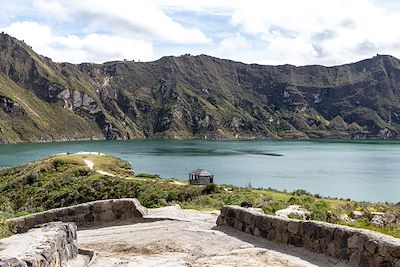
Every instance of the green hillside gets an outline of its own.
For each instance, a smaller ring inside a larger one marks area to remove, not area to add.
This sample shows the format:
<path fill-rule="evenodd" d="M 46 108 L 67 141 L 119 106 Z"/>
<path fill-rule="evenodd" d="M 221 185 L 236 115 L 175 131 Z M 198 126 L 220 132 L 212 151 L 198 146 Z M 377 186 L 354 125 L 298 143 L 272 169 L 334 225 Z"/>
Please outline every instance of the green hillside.
<path fill-rule="evenodd" d="M 203 55 L 197 56 L 164 57 L 154 62 L 141 62 L 125 61 L 100 64 L 84 63 L 77 65 L 66 63 L 54 63 L 50 59 L 37 54 L 26 44 L 6 34 L 0 34 L 0 142 L 6 143 L 85 139 L 129 139 L 136 138 L 207 139 L 298 138 L 366 138 L 399 139 L 400 128 L 400 60 L 390 56 L 380 56 L 350 64 L 332 67 L 316 66 L 297 67 L 292 65 L 268 66 L 241 63 Z"/>
<path fill-rule="evenodd" d="M 201 210 L 212 210 L 219 209 L 226 205 L 239 205 L 243 202 L 251 203 L 255 207 L 260 208 L 266 213 L 271 214 L 290 205 L 301 205 L 311 212 L 311 219 L 339 223 L 345 223 L 339 218 L 344 214 L 348 215 L 355 210 L 364 212 L 365 216 L 361 219 L 348 222 L 349 225 L 371 229 L 379 231 L 400 237 L 400 225 L 395 223 L 380 227 L 372 225 L 366 217 L 373 212 L 385 212 L 396 218 L 400 213 L 400 204 L 358 202 L 344 199 L 323 198 L 318 195 L 312 195 L 303 190 L 298 190 L 292 193 L 280 192 L 270 189 L 239 188 L 229 185 L 192 186 L 184 182 L 173 180 L 165 180 L 156 175 L 140 174 L 132 175 L 132 166 L 127 162 L 107 155 L 86 155 L 70 154 L 68 155 L 58 155 L 29 163 L 23 166 L 0 170 L 0 236 L 7 234 L 4 219 L 28 213 L 103 199 L 131 197 L 136 198 L 145 206 L 151 208 L 179 204 L 184 208 L 191 208 Z"/>

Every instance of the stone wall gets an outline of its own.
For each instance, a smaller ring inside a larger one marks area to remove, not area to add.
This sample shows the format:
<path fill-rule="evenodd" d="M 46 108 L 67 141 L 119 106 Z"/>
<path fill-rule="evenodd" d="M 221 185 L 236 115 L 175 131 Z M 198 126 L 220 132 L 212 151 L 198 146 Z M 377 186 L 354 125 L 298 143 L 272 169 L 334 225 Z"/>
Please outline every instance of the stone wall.
<path fill-rule="evenodd" d="M 68 222 L 75 222 L 78 227 L 88 227 L 101 225 L 115 221 L 144 218 L 142 217 L 147 214 L 147 209 L 141 206 L 137 199 L 128 199 L 101 200 L 62 208 L 54 209 L 39 213 L 29 215 L 8 220 L 17 233 L 22 233 L 41 224 L 57 221 Z"/>
<path fill-rule="evenodd" d="M 25 233 L 16 235 L 0 240 L 0 267 L 58 267 L 65 266 L 67 261 L 76 257 L 78 253 L 76 232 L 77 228 L 75 223 L 50 223 L 45 225 L 41 228 L 32 229 Z"/>
<path fill-rule="evenodd" d="M 349 266 L 365 266 L 400 267 L 400 239 L 370 231 L 332 224 L 314 221 L 303 221 L 266 215 L 251 209 L 242 208 L 234 206 L 227 206 L 222 209 L 217 221 L 217 225 L 223 225 L 232 227 L 238 230 L 276 242 L 305 248 L 313 252 L 327 255 L 344 261 L 348 261 Z"/>

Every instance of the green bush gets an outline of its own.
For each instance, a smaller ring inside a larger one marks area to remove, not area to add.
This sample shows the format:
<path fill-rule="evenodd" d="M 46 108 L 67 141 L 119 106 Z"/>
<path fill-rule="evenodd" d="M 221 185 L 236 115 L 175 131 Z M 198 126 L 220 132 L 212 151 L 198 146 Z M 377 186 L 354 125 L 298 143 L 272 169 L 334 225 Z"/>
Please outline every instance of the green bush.
<path fill-rule="evenodd" d="M 0 216 L 0 238 L 8 237 L 8 236 L 12 235 L 12 232 L 10 227 L 6 222 L 6 218 Z"/>
<path fill-rule="evenodd" d="M 220 191 L 219 187 L 215 184 L 213 183 L 209 183 L 211 184 L 207 184 L 205 188 L 202 191 L 203 194 L 211 194 L 220 192 Z"/>
<path fill-rule="evenodd" d="M 292 195 L 299 196 L 305 195 L 310 196 L 312 195 L 307 191 L 303 189 L 299 189 L 294 191 L 293 190 Z"/>
<path fill-rule="evenodd" d="M 331 213 L 329 210 L 328 204 L 324 201 L 317 201 L 317 202 L 310 204 L 304 205 L 304 206 L 307 210 L 311 212 L 311 219 L 315 220 L 326 221 L 331 218 Z"/>
<path fill-rule="evenodd" d="M 275 214 L 276 211 L 282 209 L 286 208 L 288 205 L 285 201 L 279 200 L 272 200 L 268 202 L 269 203 L 264 205 L 260 208 L 267 214 Z"/>
<path fill-rule="evenodd" d="M 37 171 L 33 171 L 28 175 L 27 180 L 28 184 L 33 184 L 37 182 L 38 182 L 39 178 L 39 175 Z"/>
<path fill-rule="evenodd" d="M 160 176 L 157 174 L 140 173 L 139 173 L 135 175 L 135 176 L 139 178 L 154 179 L 160 179 Z"/>
<path fill-rule="evenodd" d="M 53 167 L 58 171 L 60 171 L 64 170 L 66 163 L 64 160 L 58 159 L 54 159 L 52 163 L 53 163 Z"/>
<path fill-rule="evenodd" d="M 5 213 L 13 213 L 14 211 L 13 205 L 11 201 L 6 197 L 4 196 L 0 196 L 0 212 Z"/>

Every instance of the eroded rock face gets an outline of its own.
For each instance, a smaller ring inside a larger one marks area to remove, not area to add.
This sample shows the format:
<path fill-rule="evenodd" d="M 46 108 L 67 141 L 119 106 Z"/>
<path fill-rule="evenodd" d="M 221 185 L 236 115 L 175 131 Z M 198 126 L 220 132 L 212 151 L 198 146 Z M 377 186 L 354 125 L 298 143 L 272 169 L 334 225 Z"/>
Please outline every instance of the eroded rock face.
<path fill-rule="evenodd" d="M 64 108 L 72 110 L 81 110 L 86 112 L 90 114 L 95 114 L 100 112 L 101 110 L 98 105 L 96 101 L 85 93 L 77 90 L 65 89 L 64 90 L 59 93 L 58 92 L 57 99 L 60 100 L 64 101 Z"/>
<path fill-rule="evenodd" d="M 5 112 L 10 114 L 12 116 L 21 116 L 25 114 L 25 112 L 23 108 L 16 102 L 11 99 L 0 95 L 0 108 L 4 110 Z"/>

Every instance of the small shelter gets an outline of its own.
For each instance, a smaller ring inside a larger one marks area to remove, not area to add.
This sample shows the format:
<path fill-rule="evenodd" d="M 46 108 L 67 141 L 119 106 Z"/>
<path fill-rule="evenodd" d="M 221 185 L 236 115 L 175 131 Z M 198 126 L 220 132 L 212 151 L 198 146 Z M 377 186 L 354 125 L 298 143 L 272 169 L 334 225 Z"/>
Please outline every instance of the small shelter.
<path fill-rule="evenodd" d="M 210 172 L 206 170 L 202 169 L 198 169 L 189 173 L 189 180 L 190 184 L 195 185 L 206 185 L 214 182 L 214 175 Z"/>

